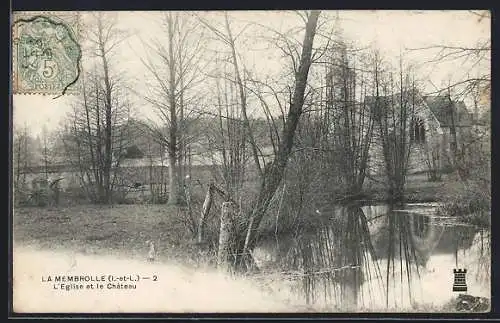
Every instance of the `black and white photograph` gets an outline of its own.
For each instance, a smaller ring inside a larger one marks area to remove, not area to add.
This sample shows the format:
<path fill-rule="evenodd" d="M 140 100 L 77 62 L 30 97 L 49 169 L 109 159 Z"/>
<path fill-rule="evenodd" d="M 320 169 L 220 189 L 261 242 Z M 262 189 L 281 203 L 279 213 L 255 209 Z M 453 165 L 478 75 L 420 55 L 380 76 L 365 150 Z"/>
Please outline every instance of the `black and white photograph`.
<path fill-rule="evenodd" d="M 446 313 L 483 313 L 491 311 L 491 13 L 486 10 L 253 10 L 163 11 L 14 11 L 11 15 L 11 108 L 12 300 L 14 313 Z"/>

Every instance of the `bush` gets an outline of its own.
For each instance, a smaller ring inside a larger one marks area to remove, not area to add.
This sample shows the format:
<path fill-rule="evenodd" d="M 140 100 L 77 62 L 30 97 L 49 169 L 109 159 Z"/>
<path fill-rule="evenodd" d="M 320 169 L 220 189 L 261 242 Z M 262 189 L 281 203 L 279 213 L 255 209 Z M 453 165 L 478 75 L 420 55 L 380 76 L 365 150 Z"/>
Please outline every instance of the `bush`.
<path fill-rule="evenodd" d="M 444 202 L 442 206 L 439 209 L 440 215 L 457 217 L 460 221 L 474 225 L 489 228 L 491 223 L 491 193 L 476 182 L 472 181 L 469 181 L 463 185 L 448 185 L 440 196 L 440 200 Z"/>

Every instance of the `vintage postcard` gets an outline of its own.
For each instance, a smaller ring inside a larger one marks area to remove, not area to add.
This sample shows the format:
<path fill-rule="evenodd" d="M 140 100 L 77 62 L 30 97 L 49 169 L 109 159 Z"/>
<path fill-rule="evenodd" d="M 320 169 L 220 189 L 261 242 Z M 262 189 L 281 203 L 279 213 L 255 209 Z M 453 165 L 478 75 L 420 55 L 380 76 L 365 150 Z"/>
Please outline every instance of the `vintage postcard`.
<path fill-rule="evenodd" d="M 314 10 L 308 11 L 114 11 L 12 12 L 12 83 L 13 309 L 15 313 L 261 313 L 458 312 L 490 312 L 491 286 L 490 69 L 491 17 L 489 11 L 385 11 Z"/>

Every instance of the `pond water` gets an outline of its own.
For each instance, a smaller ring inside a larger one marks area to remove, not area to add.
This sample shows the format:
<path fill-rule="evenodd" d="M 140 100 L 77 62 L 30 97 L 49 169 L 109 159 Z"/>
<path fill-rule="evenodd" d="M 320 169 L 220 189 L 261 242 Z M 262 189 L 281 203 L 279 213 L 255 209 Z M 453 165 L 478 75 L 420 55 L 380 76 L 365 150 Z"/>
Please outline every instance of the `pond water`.
<path fill-rule="evenodd" d="M 490 298 L 490 235 L 489 231 L 460 223 L 454 218 L 438 216 L 438 204 L 426 203 L 391 207 L 386 205 L 339 207 L 326 212 L 322 210 L 319 228 L 272 236 L 263 238 L 254 252 L 254 257 L 261 270 L 268 273 L 279 273 L 278 278 L 268 283 L 269 287 L 281 294 L 291 303 L 323 311 L 424 311 L 442 307 L 461 292 L 453 292 L 454 278 L 454 269 L 466 269 L 467 294 Z"/>

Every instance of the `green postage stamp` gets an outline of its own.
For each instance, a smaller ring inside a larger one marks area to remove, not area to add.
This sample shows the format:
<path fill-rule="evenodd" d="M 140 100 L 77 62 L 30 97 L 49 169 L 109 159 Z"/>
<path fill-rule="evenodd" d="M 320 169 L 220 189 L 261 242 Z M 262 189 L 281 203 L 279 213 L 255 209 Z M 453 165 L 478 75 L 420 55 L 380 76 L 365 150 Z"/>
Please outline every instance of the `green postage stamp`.
<path fill-rule="evenodd" d="M 78 91 L 80 71 L 81 49 L 79 42 L 79 15 L 75 12 L 52 12 L 48 13 L 40 12 L 35 13 L 19 12 L 13 13 L 12 22 L 13 33 L 12 62 L 13 88 L 14 94 L 44 94 L 53 95 L 74 94 Z"/>

